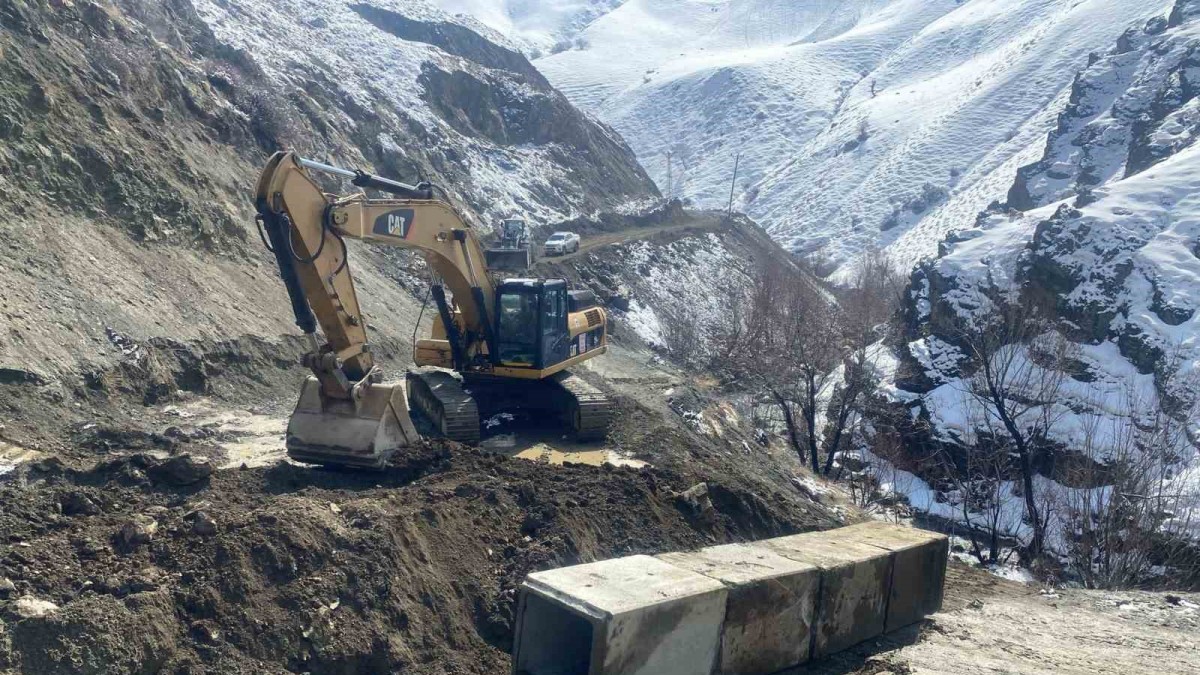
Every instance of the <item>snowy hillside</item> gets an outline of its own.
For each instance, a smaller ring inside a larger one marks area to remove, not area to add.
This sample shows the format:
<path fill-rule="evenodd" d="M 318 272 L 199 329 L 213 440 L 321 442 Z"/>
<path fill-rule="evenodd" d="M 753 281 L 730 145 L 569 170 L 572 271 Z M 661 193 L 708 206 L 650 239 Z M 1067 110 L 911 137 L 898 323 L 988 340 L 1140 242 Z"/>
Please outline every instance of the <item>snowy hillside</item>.
<path fill-rule="evenodd" d="M 573 100 L 619 130 L 663 191 L 712 207 L 723 207 L 729 197 L 735 156 L 741 153 L 734 204 L 765 225 L 778 240 L 796 250 L 815 251 L 844 263 L 869 245 L 887 245 L 907 263 L 934 253 L 940 237 L 1005 192 L 1017 167 L 1036 159 L 1076 72 L 1086 66 L 1089 52 L 1107 49 L 1129 27 L 1166 10 L 1168 0 L 816 0 L 800 3 L 778 0 L 630 0 L 600 16 L 559 47 L 570 47 L 535 60 L 536 67 Z M 441 6 L 467 12 L 519 42 L 532 30 L 562 40 L 579 21 L 603 10 L 608 3 L 551 3 L 534 13 L 529 3 L 488 3 L 442 0 Z"/>
<path fill-rule="evenodd" d="M 415 166 L 427 172 L 484 217 L 481 225 L 512 213 L 522 213 L 537 222 L 561 220 L 598 208 L 608 208 L 654 193 L 618 135 L 578 113 L 519 53 L 495 44 L 459 24 L 424 0 L 349 3 L 312 0 L 239 0 L 225 1 L 195 0 L 197 11 L 219 40 L 250 54 L 279 86 L 326 93 L 346 116 L 335 123 L 348 128 L 369 161 L 397 173 Z M 352 150 L 341 147 L 332 159 L 351 165 L 362 163 Z"/>
<path fill-rule="evenodd" d="M 592 21 L 622 4 L 623 0 L 435 0 L 440 7 L 457 20 L 468 24 L 476 22 L 496 32 L 532 56 L 564 50 L 576 46 L 576 38 Z"/>
<path fill-rule="evenodd" d="M 308 157 L 411 181 L 424 176 L 445 189 L 468 221 L 487 229 L 499 217 L 520 213 L 539 225 L 658 198 L 657 190 L 618 135 L 573 107 L 521 54 L 467 29 L 425 0 L 386 0 L 353 3 L 316 0 L 116 0 L 100 3 L 0 3 L 0 159 L 0 244 L 21 253 L 0 265 L 0 317 L 8 327 L 0 338 L 0 369 L 26 373 L 13 378 L 82 388 L 83 374 L 119 372 L 132 355 L 127 343 L 153 340 L 198 341 L 200 351 L 240 335 L 270 339 L 295 331 L 274 260 L 258 241 L 251 198 L 255 178 L 272 152 L 289 147 Z M 397 259 L 355 246 L 355 280 L 367 304 L 376 344 L 391 341 L 397 361 L 406 362 L 417 298 L 395 282 L 411 273 Z M 329 190 L 349 191 L 348 184 L 329 182 Z"/>
<path fill-rule="evenodd" d="M 1179 0 L 1173 9 L 1122 35 L 1109 50 L 1095 55 L 1070 89 L 1069 100 L 1039 158 L 1020 169 L 1008 192 L 1008 203 L 994 205 L 969 228 L 954 233 L 941 246 L 941 257 L 916 269 L 908 307 L 909 331 L 898 362 L 884 369 L 893 400 L 924 422 L 933 442 L 969 445 L 988 422 L 968 392 L 981 367 L 980 351 L 970 343 L 971 330 L 1019 306 L 1029 322 L 1049 317 L 1052 331 L 1068 339 L 1068 358 L 1056 361 L 1039 348 L 1045 336 L 1026 335 L 1021 342 L 1001 347 L 1015 355 L 1011 371 L 1034 375 L 1008 384 L 1011 397 L 1033 402 L 1015 421 L 1028 429 L 1054 421 L 1044 431 L 1047 441 L 1102 465 L 1115 461 L 1128 446 L 1162 454 L 1160 488 L 1188 495 L 1178 507 L 1182 525 L 1200 533 L 1200 462 L 1197 457 L 1195 406 L 1200 369 L 1200 177 L 1200 147 L 1193 145 L 1200 130 L 1196 83 L 1200 70 L 1200 4 Z M 1048 401 L 1032 390 L 1049 380 L 1039 373 L 1055 364 L 1066 376 Z M 1171 416 L 1181 431 L 1168 437 L 1154 435 Z"/>

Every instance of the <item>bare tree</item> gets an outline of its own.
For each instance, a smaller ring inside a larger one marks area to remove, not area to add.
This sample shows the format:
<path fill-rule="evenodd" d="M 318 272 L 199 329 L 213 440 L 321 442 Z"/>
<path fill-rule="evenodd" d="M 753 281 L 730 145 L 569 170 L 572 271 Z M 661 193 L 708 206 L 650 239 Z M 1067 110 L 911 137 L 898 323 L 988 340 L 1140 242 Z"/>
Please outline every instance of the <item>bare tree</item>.
<path fill-rule="evenodd" d="M 841 370 L 832 384 L 826 411 L 827 425 L 824 447 L 825 454 L 824 473 L 828 476 L 832 471 L 838 452 L 842 450 L 845 435 L 859 427 L 865 401 L 878 386 L 873 355 L 877 343 L 886 335 L 889 322 L 894 318 L 904 287 L 904 279 L 894 261 L 882 249 L 872 248 L 866 251 L 858 262 L 849 286 L 840 292 L 840 336 L 842 343 L 842 359 Z"/>
<path fill-rule="evenodd" d="M 1074 449 L 1079 456 L 1067 475 L 1074 489 L 1063 489 L 1057 498 L 1070 565 L 1085 586 L 1092 588 L 1123 588 L 1138 585 L 1152 577 L 1156 568 L 1169 569 L 1186 564 L 1187 541 L 1198 496 L 1184 472 L 1197 470 L 1187 466 L 1186 458 L 1192 453 L 1185 423 L 1197 413 L 1194 382 L 1174 382 L 1181 359 L 1167 358 L 1163 369 L 1168 375 L 1158 381 L 1160 389 L 1173 390 L 1169 405 L 1158 391 L 1140 390 L 1135 377 L 1126 382 L 1121 401 L 1095 401 L 1091 407 L 1106 413 L 1085 417 L 1079 444 Z"/>
<path fill-rule="evenodd" d="M 972 325 L 961 330 L 960 337 L 976 367 L 975 373 L 965 381 L 965 390 L 983 410 L 988 423 L 1000 430 L 1016 458 L 1026 518 L 1034 532 L 1028 548 L 1031 556 L 1037 560 L 1045 552 L 1046 526 L 1050 514 L 1040 507 L 1035 488 L 1035 453 L 1045 440 L 1048 431 L 1063 410 L 1057 403 L 1069 363 L 1070 343 L 1033 312 L 1020 303 L 1005 303 L 985 317 L 978 317 Z"/>
<path fill-rule="evenodd" d="M 872 341 L 883 336 L 883 330 L 894 317 L 901 302 L 907 279 L 898 264 L 882 249 L 871 247 L 864 252 L 856 264 L 849 286 L 840 293 L 841 304 L 846 307 L 852 330 L 870 334 Z"/>
<path fill-rule="evenodd" d="M 842 299 L 849 309 L 845 311 L 797 267 L 782 261 L 765 262 L 739 294 L 746 298 L 744 310 L 711 332 L 718 346 L 714 367 L 759 393 L 777 409 L 787 440 L 797 455 L 816 473 L 831 474 L 838 456 L 862 418 L 862 401 L 877 384 L 871 349 L 893 309 L 899 283 L 895 268 L 881 253 L 868 259 Z"/>
<path fill-rule="evenodd" d="M 780 411 L 788 441 L 802 461 L 808 460 L 814 471 L 820 471 L 818 419 L 823 390 L 837 367 L 840 351 L 837 318 L 832 306 L 796 268 L 781 261 L 768 261 L 754 275 L 746 292 L 746 308 L 742 322 L 721 327 L 717 340 L 720 345 L 714 367 L 725 372 L 766 396 Z"/>
<path fill-rule="evenodd" d="M 870 449 L 858 458 L 861 462 L 843 462 L 843 467 L 848 463 L 856 467 L 846 478 L 852 502 L 865 510 L 899 522 L 907 513 L 900 507 L 903 497 L 912 493 L 920 479 L 900 467 L 908 462 L 909 457 L 902 435 L 893 427 L 873 428 L 862 434 L 860 447 Z M 915 508 L 921 508 L 921 504 L 909 504 Z"/>
<path fill-rule="evenodd" d="M 937 456 L 942 474 L 953 488 L 951 502 L 956 506 L 958 519 L 962 522 L 972 546 L 972 553 L 981 565 L 995 565 L 1007 562 L 1012 551 L 1004 553 L 1003 542 L 1008 538 L 1015 539 L 1021 522 L 1014 522 L 1007 508 L 1008 497 L 1005 488 L 1013 472 L 1012 450 L 1005 431 L 998 427 L 995 416 L 987 413 L 978 398 L 964 390 L 961 403 L 966 423 L 957 444 L 943 446 Z"/>
<path fill-rule="evenodd" d="M 848 433 L 853 431 L 861 421 L 863 398 L 877 386 L 875 370 L 869 354 L 870 343 L 857 343 L 846 341 L 843 351 L 848 352 L 844 357 L 840 373 L 833 373 L 834 379 L 828 386 L 831 390 L 825 410 L 826 426 L 827 433 L 823 436 L 822 448 L 825 454 L 823 473 L 830 476 L 838 455 L 843 449 L 843 442 Z"/>

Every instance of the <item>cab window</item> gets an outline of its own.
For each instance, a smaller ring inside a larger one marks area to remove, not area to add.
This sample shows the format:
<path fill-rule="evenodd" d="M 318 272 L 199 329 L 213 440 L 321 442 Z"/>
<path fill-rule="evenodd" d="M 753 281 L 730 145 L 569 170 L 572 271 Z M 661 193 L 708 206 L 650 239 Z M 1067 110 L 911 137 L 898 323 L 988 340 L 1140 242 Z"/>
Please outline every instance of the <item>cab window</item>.
<path fill-rule="evenodd" d="M 536 362 L 538 342 L 538 295 L 534 292 L 507 291 L 501 294 L 498 303 L 498 334 L 497 338 L 499 361 L 532 365 Z"/>

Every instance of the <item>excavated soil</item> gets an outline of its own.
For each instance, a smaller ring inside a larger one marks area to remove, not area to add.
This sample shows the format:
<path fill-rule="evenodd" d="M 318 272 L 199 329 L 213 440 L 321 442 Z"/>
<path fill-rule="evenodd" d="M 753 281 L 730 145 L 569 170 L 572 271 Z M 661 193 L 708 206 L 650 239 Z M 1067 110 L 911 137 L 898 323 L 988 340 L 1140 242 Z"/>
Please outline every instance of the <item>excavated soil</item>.
<path fill-rule="evenodd" d="M 515 588 L 527 572 L 614 556 L 679 549 L 832 526 L 836 521 L 823 510 L 776 495 L 755 496 L 743 486 L 709 482 L 711 499 L 700 501 L 679 496 L 695 479 L 665 468 L 548 466 L 441 442 L 431 442 L 409 451 L 384 473 L 350 473 L 288 465 L 213 472 L 204 461 L 184 454 L 165 460 L 142 454 L 127 455 L 80 471 L 51 458 L 23 466 L 0 481 L 0 672 L 73 673 L 324 672 L 502 673 L 508 670 Z M 30 616 L 31 598 L 58 606 L 42 616 Z"/>

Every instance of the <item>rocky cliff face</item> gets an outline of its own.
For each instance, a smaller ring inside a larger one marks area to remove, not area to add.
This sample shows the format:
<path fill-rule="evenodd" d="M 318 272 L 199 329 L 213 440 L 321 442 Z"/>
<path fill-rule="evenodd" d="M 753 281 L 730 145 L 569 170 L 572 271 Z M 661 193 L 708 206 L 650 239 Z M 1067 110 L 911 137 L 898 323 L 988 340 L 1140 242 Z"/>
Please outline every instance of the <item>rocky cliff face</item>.
<path fill-rule="evenodd" d="M 1046 439 L 1056 451 L 1073 451 L 1088 443 L 1100 452 L 1091 458 L 1105 461 L 1104 443 L 1095 439 L 1095 430 L 1143 424 L 1152 401 L 1169 412 L 1195 393 L 1193 373 L 1198 362 L 1196 305 L 1200 292 L 1200 205 L 1196 167 L 1200 165 L 1198 100 L 1200 28 L 1196 1 L 1179 0 L 1170 13 L 1127 31 L 1107 53 L 1093 55 L 1087 68 L 1077 76 L 1068 102 L 1040 160 L 1019 169 L 1005 203 L 998 202 L 979 216 L 973 227 L 953 233 L 940 246 L 939 257 L 914 271 L 905 313 L 907 332 L 885 379 L 896 386 L 892 399 L 928 425 L 930 439 L 952 444 L 966 441 L 979 421 L 966 408 L 965 382 L 980 365 L 963 341 L 966 331 L 1011 307 L 1022 307 L 1029 320 L 1050 319 L 1050 329 L 1068 338 L 1072 354 L 1057 401 L 1032 409 L 1028 424 L 1048 410 L 1056 420 Z M 1196 453 L 1187 443 L 1178 450 L 1184 461 Z M 1039 356 L 1025 345 L 1013 344 L 1034 360 Z"/>
<path fill-rule="evenodd" d="M 1171 15 L 1178 18 L 1156 17 L 1144 25 L 1127 30 L 1108 54 L 1092 54 L 1088 67 L 1074 79 L 1067 108 L 1059 116 L 1057 127 L 1050 135 L 1043 159 L 1020 169 L 1008 196 L 1008 205 L 1024 211 L 1072 196 L 1086 196 L 1095 188 L 1111 181 L 1136 175 L 1192 144 L 1200 118 L 1192 101 L 1196 97 L 1198 57 L 1194 43 L 1177 35 L 1188 12 L 1178 9 Z"/>
<path fill-rule="evenodd" d="M 954 328 L 993 309 L 1004 295 L 1014 293 L 1024 304 L 1047 307 L 1073 339 L 1091 346 L 1111 340 L 1142 373 L 1153 373 L 1161 353 L 1176 346 L 1195 313 L 1196 235 L 1193 231 L 1189 172 L 1195 161 L 1194 141 L 1200 129 L 1196 82 L 1200 81 L 1200 34 L 1194 21 L 1163 16 L 1127 32 L 1108 54 L 1094 55 L 1089 66 L 1076 79 L 1071 98 L 1040 160 L 1020 169 L 1005 203 L 997 203 L 978 218 L 974 228 L 957 231 L 941 244 L 940 258 L 916 271 L 910 312 L 912 338 L 923 331 L 952 343 Z M 1191 3 L 1178 2 L 1171 17 L 1186 17 Z"/>
<path fill-rule="evenodd" d="M 468 220 L 485 229 L 502 214 L 521 213 L 536 222 L 554 222 L 658 195 L 619 136 L 572 108 L 522 56 L 448 20 L 420 1 L 345 4 L 302 0 L 275 2 L 184 0 L 0 0 L 0 245 L 6 252 L 0 265 L 0 397 L 14 426 L 40 408 L 69 411 L 128 389 L 133 393 L 180 390 L 180 353 L 201 364 L 210 356 L 212 373 L 240 360 L 289 361 L 294 349 L 276 339 L 294 332 L 285 295 L 254 230 L 249 192 L 270 151 L 290 147 L 315 158 L 409 180 L 424 177 L 443 186 Z M 404 257 L 355 246 L 356 278 L 383 357 L 407 363 L 409 338 L 418 313 Z"/>

